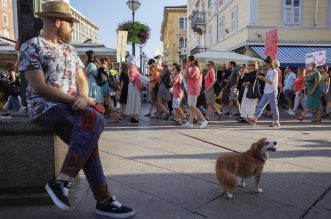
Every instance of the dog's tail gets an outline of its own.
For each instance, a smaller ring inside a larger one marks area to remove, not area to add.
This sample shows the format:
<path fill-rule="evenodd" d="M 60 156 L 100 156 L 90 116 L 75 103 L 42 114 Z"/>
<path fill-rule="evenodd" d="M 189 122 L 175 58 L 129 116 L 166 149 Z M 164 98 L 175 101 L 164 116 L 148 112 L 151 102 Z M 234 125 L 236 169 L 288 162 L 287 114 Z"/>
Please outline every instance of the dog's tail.
<path fill-rule="evenodd" d="M 228 171 L 227 170 L 223 162 L 219 161 L 217 161 L 216 166 L 216 173 L 217 179 L 220 183 L 221 186 L 223 190 L 232 191 L 236 188 L 237 184 L 237 179 L 235 175 Z"/>

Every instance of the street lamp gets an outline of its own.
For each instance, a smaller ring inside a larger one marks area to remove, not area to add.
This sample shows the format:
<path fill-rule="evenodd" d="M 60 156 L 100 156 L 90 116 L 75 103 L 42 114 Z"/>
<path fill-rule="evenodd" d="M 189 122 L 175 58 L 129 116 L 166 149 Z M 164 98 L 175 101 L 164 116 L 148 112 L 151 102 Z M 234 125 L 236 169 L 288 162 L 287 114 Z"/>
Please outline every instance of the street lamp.
<path fill-rule="evenodd" d="M 128 6 L 131 11 L 132 9 L 132 20 L 134 25 L 135 19 L 134 20 L 135 12 L 140 6 L 141 4 L 139 1 L 139 0 L 128 0 L 127 3 Z M 132 43 L 132 55 L 135 56 L 135 43 Z"/>
<path fill-rule="evenodd" d="M 138 47 L 140 47 L 140 73 L 143 73 L 143 66 L 142 62 L 143 56 L 143 49 L 142 48 L 147 44 L 143 43 L 145 44 L 138 44 Z"/>

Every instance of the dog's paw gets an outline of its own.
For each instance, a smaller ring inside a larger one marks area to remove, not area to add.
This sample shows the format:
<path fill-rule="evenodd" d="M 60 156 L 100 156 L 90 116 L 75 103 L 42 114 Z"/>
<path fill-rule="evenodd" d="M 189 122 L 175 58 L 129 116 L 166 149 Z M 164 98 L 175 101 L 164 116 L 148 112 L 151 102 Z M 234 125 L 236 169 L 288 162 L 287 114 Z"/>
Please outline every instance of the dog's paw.
<path fill-rule="evenodd" d="M 241 183 L 237 185 L 240 187 L 245 188 L 246 187 L 246 183 L 245 182 L 241 182 Z"/>
<path fill-rule="evenodd" d="M 263 189 L 259 188 L 257 188 L 256 191 L 258 193 L 263 193 Z"/>
<path fill-rule="evenodd" d="M 233 194 L 229 193 L 227 193 L 226 196 L 227 199 L 232 199 L 233 198 Z"/>

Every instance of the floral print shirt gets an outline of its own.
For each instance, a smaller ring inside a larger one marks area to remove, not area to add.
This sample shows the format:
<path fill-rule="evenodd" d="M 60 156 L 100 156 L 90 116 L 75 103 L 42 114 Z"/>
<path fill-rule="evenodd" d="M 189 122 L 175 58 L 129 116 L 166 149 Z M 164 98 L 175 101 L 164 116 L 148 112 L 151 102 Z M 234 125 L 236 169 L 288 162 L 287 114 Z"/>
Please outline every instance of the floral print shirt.
<path fill-rule="evenodd" d="M 69 95 L 77 96 L 78 94 L 75 76 L 77 70 L 85 68 L 76 51 L 71 45 L 65 44 L 56 45 L 40 37 L 36 37 L 22 44 L 20 51 L 20 58 L 19 71 L 22 72 L 30 70 L 42 70 L 47 84 L 52 86 Z M 26 99 L 28 107 L 29 115 L 32 119 L 35 119 L 45 112 L 57 103 L 37 95 L 28 82 L 28 85 L 26 89 Z"/>

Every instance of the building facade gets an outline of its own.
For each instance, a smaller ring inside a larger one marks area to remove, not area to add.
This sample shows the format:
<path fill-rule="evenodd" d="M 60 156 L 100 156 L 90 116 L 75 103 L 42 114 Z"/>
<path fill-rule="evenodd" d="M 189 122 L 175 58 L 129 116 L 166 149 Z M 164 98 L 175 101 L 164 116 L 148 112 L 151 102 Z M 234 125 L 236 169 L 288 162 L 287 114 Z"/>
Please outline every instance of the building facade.
<path fill-rule="evenodd" d="M 188 47 L 189 51 L 194 53 L 207 50 L 222 50 L 235 51 L 244 54 L 263 58 L 265 38 L 265 33 L 274 28 L 278 28 L 278 41 L 279 49 L 276 57 L 283 56 L 285 52 L 294 51 L 300 56 L 311 51 L 328 50 L 331 45 L 331 0 L 244 0 L 188 0 L 188 16 L 189 30 Z M 198 50 L 199 47 L 203 49 Z"/>
<path fill-rule="evenodd" d="M 0 0 L 0 9 L 1 7 L 0 14 L 0 36 L 11 40 L 14 40 L 14 30 L 13 17 L 13 13 L 12 0 Z"/>
<path fill-rule="evenodd" d="M 91 43 L 96 43 L 97 41 L 97 36 L 99 28 L 94 24 L 87 18 L 74 8 L 71 6 L 72 13 L 74 17 L 78 19 L 81 22 L 77 23 L 74 23 L 74 27 L 73 25 L 74 30 L 73 34 L 72 43 L 82 43 L 87 41 Z"/>
<path fill-rule="evenodd" d="M 171 63 L 176 62 L 181 62 L 185 57 L 186 59 L 188 54 L 187 49 L 187 5 L 183 6 L 164 7 L 164 11 L 163 20 L 161 28 L 161 35 L 160 39 L 163 43 L 163 60 L 167 61 Z"/>

